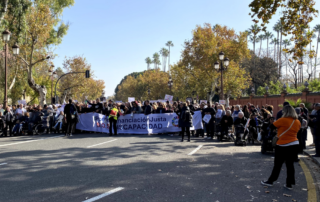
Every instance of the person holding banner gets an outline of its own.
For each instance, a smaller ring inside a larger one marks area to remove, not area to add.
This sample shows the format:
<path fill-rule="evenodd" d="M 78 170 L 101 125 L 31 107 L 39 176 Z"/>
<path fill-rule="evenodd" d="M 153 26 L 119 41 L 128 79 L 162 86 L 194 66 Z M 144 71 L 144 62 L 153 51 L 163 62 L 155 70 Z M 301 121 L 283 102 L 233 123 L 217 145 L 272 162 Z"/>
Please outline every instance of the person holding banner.
<path fill-rule="evenodd" d="M 116 105 L 118 104 L 113 104 L 111 111 L 110 109 L 109 118 L 108 116 L 110 126 L 109 127 L 109 136 L 112 136 L 113 135 L 112 130 L 113 127 L 114 134 L 116 137 L 117 133 L 117 122 L 118 118 L 120 115 L 120 106 Z"/>
<path fill-rule="evenodd" d="M 100 103 L 100 99 L 98 97 L 96 100 L 96 103 L 90 103 L 87 99 L 87 103 L 91 105 L 91 109 L 95 112 L 98 113 L 102 113 L 102 111 L 104 108 L 103 103 Z"/>
<path fill-rule="evenodd" d="M 215 118 L 216 112 L 214 108 L 213 109 L 209 103 L 208 106 L 208 107 L 203 110 L 204 115 L 204 119 L 206 117 L 208 117 L 208 121 L 206 122 L 205 120 L 205 124 L 207 135 L 207 139 L 211 139 L 212 140 L 214 135 L 215 127 Z"/>
<path fill-rule="evenodd" d="M 144 109 L 144 114 L 147 115 L 151 114 L 152 113 L 152 109 L 150 105 L 149 100 L 146 100 L 144 103 L 145 108 Z"/>
<path fill-rule="evenodd" d="M 184 140 L 184 136 L 185 132 L 187 133 L 188 137 L 188 142 L 190 142 L 190 127 L 193 127 L 192 116 L 193 114 L 187 105 L 187 103 L 180 103 L 180 106 L 181 110 L 179 112 L 179 126 L 182 130 L 182 138 L 181 142 L 185 141 Z"/>

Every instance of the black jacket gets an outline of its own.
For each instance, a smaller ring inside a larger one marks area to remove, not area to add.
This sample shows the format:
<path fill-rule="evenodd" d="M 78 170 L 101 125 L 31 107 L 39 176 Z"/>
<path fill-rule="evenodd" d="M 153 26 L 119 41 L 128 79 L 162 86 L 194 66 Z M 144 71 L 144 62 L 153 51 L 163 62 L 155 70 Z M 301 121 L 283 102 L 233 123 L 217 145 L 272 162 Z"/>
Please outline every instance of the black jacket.
<path fill-rule="evenodd" d="M 220 122 L 222 127 L 231 127 L 233 124 L 233 118 L 230 116 L 224 115 L 221 120 Z M 226 120 L 227 122 L 228 123 L 225 122 Z"/>
<path fill-rule="evenodd" d="M 14 121 L 14 117 L 12 112 L 10 111 L 11 112 L 5 111 L 4 114 L 4 119 L 8 124 L 8 122 L 11 123 L 9 122 L 13 123 Z"/>
<path fill-rule="evenodd" d="M 91 111 L 96 112 L 98 110 L 97 114 L 98 113 L 102 113 L 102 111 L 104 108 L 103 103 L 100 103 L 100 102 L 96 104 L 94 104 L 90 103 L 87 99 L 88 104 L 92 105 L 91 106 Z"/>
<path fill-rule="evenodd" d="M 68 119 L 69 118 L 70 118 L 72 114 L 71 113 L 73 110 L 74 114 L 73 114 L 74 116 L 77 112 L 77 109 L 74 104 L 67 104 L 64 109 L 64 113 Z"/>
<path fill-rule="evenodd" d="M 145 107 L 144 114 L 147 115 L 151 114 L 152 113 L 152 109 L 150 105 L 146 105 Z"/>
<path fill-rule="evenodd" d="M 156 112 L 154 113 L 158 114 L 162 113 L 160 114 L 166 113 L 166 109 L 164 108 L 157 108 Z"/>
<path fill-rule="evenodd" d="M 247 122 L 247 118 L 243 117 L 242 119 L 238 118 L 235 120 L 234 125 L 236 126 L 242 124 L 244 126 L 245 126 Z"/>

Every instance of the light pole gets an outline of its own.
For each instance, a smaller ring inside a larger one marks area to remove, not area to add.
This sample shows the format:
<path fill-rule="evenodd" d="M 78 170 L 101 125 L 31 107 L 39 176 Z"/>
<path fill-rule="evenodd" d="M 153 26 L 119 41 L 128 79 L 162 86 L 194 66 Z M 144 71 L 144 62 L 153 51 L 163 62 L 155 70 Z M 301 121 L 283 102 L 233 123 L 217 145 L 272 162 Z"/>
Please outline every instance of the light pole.
<path fill-rule="evenodd" d="M 223 85 L 223 71 L 227 70 L 227 68 L 229 65 L 229 60 L 228 58 L 224 58 L 224 54 L 225 53 L 221 52 L 219 54 L 220 65 L 219 66 L 219 62 L 215 62 L 214 67 L 216 70 L 221 72 L 221 96 L 220 100 L 224 100 Z"/>
<path fill-rule="evenodd" d="M 194 99 L 195 101 L 194 97 L 196 93 L 196 91 L 192 91 L 193 99 L 193 101 L 195 104 Z"/>
<path fill-rule="evenodd" d="M 55 70 L 54 72 L 54 67 L 56 66 L 52 65 L 51 67 L 53 68 L 48 70 L 48 71 L 51 77 L 51 104 L 54 104 L 53 99 L 53 81 L 54 75 L 58 74 L 56 72 Z"/>
<path fill-rule="evenodd" d="M 170 91 L 171 93 L 171 89 L 173 85 L 173 82 L 171 76 L 169 78 L 168 85 L 169 89 L 170 87 Z"/>
<path fill-rule="evenodd" d="M 5 87 L 4 104 L 5 109 L 7 106 L 7 64 L 8 48 L 8 43 L 10 39 L 11 33 L 7 30 L 6 30 L 2 33 L 3 37 L 3 41 L 5 42 Z"/>

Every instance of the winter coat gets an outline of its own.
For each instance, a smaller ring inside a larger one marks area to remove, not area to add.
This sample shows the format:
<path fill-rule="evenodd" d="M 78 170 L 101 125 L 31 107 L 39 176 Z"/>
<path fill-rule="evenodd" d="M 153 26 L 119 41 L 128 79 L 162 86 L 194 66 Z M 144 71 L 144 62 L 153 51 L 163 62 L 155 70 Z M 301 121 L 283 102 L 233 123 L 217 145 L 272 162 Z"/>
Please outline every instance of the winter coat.
<path fill-rule="evenodd" d="M 179 111 L 178 113 L 179 117 L 179 127 L 193 127 L 192 117 L 192 113 L 189 108 L 190 107 L 184 107 L 180 110 Z M 186 114 L 190 114 L 189 119 L 190 120 L 184 120 L 184 117 L 186 117 Z"/>
<path fill-rule="evenodd" d="M 233 124 L 233 118 L 230 116 L 224 115 L 221 120 L 220 122 L 222 127 L 231 127 Z M 227 120 L 227 123 L 224 121 Z"/>
<path fill-rule="evenodd" d="M 9 122 L 13 123 L 14 121 L 14 117 L 12 112 L 10 111 L 11 112 L 5 111 L 4 114 L 4 119 L 8 124 L 8 122 L 11 123 Z"/>

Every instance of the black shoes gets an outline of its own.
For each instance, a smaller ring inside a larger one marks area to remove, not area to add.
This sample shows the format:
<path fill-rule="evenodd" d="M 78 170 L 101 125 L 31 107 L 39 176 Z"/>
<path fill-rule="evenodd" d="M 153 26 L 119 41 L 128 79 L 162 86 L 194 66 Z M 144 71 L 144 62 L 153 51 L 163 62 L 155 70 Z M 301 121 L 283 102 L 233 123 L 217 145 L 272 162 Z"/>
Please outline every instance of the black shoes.
<path fill-rule="evenodd" d="M 261 181 L 261 184 L 267 186 L 271 187 L 272 185 L 273 187 L 273 183 L 272 183 L 268 181 Z"/>
<path fill-rule="evenodd" d="M 292 188 L 293 190 L 292 185 L 286 185 L 285 183 L 284 188 L 285 188 L 289 190 L 292 190 Z"/>
<path fill-rule="evenodd" d="M 312 157 L 320 157 L 320 155 L 312 155 Z"/>

